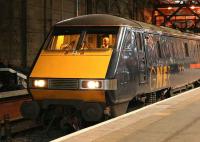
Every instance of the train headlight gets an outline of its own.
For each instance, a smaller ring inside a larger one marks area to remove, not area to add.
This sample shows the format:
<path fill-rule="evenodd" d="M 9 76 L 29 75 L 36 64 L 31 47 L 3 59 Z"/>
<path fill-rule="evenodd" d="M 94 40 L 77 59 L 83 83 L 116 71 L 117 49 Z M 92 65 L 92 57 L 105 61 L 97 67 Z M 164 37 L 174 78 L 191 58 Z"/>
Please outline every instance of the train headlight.
<path fill-rule="evenodd" d="M 42 79 L 37 79 L 39 80 L 34 80 L 33 82 L 33 86 L 36 88 L 43 88 L 47 86 L 47 81 Z"/>
<path fill-rule="evenodd" d="M 90 89 L 94 89 L 101 88 L 101 83 L 98 81 L 88 81 L 87 83 L 87 87 Z"/>
<path fill-rule="evenodd" d="M 83 89 L 84 91 L 84 89 L 99 90 L 117 90 L 117 80 L 115 79 L 103 79 L 101 80 L 80 80 L 79 85 L 79 89 Z"/>
<path fill-rule="evenodd" d="M 84 89 L 102 89 L 102 84 L 103 86 L 102 81 L 98 80 L 99 81 L 91 80 L 84 80 L 86 81 L 82 81 L 81 84 L 81 88 Z"/>

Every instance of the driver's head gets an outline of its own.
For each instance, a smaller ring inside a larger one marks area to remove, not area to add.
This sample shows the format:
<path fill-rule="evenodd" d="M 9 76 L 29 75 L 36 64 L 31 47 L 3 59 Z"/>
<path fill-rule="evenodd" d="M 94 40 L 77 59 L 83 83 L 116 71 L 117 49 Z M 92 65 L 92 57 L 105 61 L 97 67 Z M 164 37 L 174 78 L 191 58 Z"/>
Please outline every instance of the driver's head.
<path fill-rule="evenodd" d="M 108 37 L 104 37 L 103 40 L 103 46 L 104 48 L 108 48 L 109 44 L 109 38 Z"/>

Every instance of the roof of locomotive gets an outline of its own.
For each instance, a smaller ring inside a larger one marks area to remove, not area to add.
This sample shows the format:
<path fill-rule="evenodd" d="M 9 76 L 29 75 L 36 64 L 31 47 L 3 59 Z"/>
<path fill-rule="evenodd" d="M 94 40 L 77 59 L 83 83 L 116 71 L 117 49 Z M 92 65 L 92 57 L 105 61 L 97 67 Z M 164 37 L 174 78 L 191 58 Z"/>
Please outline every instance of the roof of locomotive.
<path fill-rule="evenodd" d="M 103 14 L 92 14 L 88 15 L 85 15 L 72 18 L 68 19 L 62 21 L 57 23 L 56 25 L 65 26 L 115 26 L 130 25 L 130 26 L 138 28 L 143 28 L 137 22 L 131 21 L 127 19 L 111 15 Z"/>
<path fill-rule="evenodd" d="M 181 31 L 165 27 L 161 27 L 149 24 L 142 22 L 137 21 L 129 19 L 127 19 L 111 15 L 105 14 L 88 14 L 90 15 L 86 15 L 75 17 L 61 21 L 56 24 L 56 26 L 130 26 L 134 28 L 145 30 L 148 30 L 152 32 L 159 32 L 165 34 L 182 36 L 187 35 L 181 32 Z"/>

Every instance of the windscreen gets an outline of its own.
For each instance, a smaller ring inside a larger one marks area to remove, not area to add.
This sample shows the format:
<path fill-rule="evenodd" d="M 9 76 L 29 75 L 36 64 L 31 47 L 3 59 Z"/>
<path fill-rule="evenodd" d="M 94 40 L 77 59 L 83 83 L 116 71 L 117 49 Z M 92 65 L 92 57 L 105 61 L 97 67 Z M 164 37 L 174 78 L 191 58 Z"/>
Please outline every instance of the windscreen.
<path fill-rule="evenodd" d="M 111 48 L 115 48 L 116 39 L 119 27 L 55 27 L 55 28 L 52 34 L 50 41 L 48 45 L 45 49 L 48 50 L 59 50 L 63 51 L 78 50 L 98 50 Z"/>

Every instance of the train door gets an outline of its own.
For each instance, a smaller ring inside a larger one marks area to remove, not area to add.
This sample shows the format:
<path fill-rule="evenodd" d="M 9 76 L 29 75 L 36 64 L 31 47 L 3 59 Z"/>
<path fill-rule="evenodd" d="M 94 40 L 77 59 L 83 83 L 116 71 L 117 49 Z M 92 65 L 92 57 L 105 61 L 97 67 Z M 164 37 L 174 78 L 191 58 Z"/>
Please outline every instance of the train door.
<path fill-rule="evenodd" d="M 143 85 L 147 83 L 147 64 L 145 50 L 144 38 L 142 33 L 140 32 L 136 32 L 136 42 L 138 54 L 138 62 L 139 78 L 139 85 Z"/>

